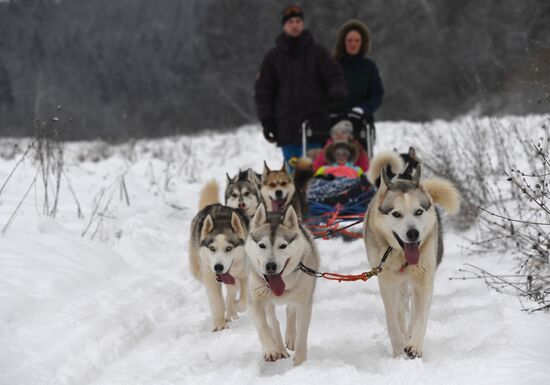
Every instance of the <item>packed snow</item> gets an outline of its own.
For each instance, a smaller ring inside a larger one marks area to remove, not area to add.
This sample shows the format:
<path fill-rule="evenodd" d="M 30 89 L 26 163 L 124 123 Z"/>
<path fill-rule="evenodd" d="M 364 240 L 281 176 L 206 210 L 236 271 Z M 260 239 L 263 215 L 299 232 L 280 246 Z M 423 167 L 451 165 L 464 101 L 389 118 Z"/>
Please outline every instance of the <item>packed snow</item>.
<path fill-rule="evenodd" d="M 550 380 L 550 314 L 522 312 L 516 296 L 490 291 L 481 280 L 450 280 L 467 261 L 502 274 L 513 272 L 514 263 L 508 255 L 471 256 L 462 250 L 470 234 L 452 231 L 452 218 L 446 218 L 445 256 L 438 270 L 422 359 L 393 358 L 377 281 L 345 283 L 319 281 L 315 292 L 307 362 L 294 368 L 291 358 L 271 363 L 263 361 L 259 340 L 250 316 L 245 312 L 225 330 L 213 333 L 211 317 L 203 285 L 193 279 L 188 268 L 189 223 L 197 210 L 198 194 L 203 184 L 214 177 L 223 188 L 226 176 L 251 166 L 260 172 L 264 161 L 276 168 L 282 161 L 279 149 L 264 141 L 258 126 L 248 126 L 231 133 L 139 141 L 111 147 L 101 143 L 68 143 L 65 147 L 65 173 L 61 181 L 59 207 L 55 218 L 43 214 L 44 189 L 39 176 L 20 208 L 16 210 L 38 172 L 31 154 L 20 164 L 0 195 L 0 292 L 0 385 L 71 384 L 279 384 L 348 384 L 361 383 L 424 384 L 548 384 Z M 346 242 L 335 239 L 317 241 L 321 255 L 321 270 L 350 274 L 369 270 L 363 241 Z M 397 148 L 404 151 L 420 137 L 425 125 L 405 123 L 379 123 L 376 150 Z M 13 158 L 0 160 L 0 186 L 7 178 L 23 155 L 19 151 Z M 433 122 L 430 126 L 440 133 L 456 128 L 452 122 Z M 7 153 L 12 142 L 3 139 L 3 153 Z M 84 216 L 77 216 L 79 204 Z M 282 307 L 278 319 L 285 319 Z"/>

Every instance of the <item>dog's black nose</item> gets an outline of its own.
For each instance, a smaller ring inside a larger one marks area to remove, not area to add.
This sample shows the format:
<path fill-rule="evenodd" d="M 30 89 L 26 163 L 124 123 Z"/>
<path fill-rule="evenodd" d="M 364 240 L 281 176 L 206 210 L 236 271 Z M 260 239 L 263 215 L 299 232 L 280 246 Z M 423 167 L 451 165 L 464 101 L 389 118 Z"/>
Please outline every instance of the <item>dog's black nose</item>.
<path fill-rule="evenodd" d="M 282 198 L 283 193 L 282 190 L 276 190 L 275 194 L 278 199 Z"/>
<path fill-rule="evenodd" d="M 225 267 L 221 264 L 216 264 L 214 267 L 214 269 L 216 273 L 220 273 L 223 272 L 224 268 Z"/>
<path fill-rule="evenodd" d="M 417 242 L 419 238 L 419 231 L 413 228 L 414 229 L 409 229 L 406 234 L 409 242 Z"/>
<path fill-rule="evenodd" d="M 275 274 L 277 270 L 277 264 L 273 262 L 270 262 L 266 264 L 266 270 L 267 274 Z"/>

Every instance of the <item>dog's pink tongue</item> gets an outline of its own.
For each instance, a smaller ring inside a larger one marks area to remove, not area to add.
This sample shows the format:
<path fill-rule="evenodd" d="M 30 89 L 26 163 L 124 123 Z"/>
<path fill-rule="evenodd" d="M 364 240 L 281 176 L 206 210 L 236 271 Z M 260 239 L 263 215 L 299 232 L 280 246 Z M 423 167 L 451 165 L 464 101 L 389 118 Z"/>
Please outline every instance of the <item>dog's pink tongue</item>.
<path fill-rule="evenodd" d="M 271 200 L 272 206 L 272 211 L 277 212 L 282 211 L 284 208 L 284 202 L 286 202 L 282 199 L 278 200 Z"/>
<path fill-rule="evenodd" d="M 279 296 L 283 294 L 285 288 L 285 284 L 282 278 L 282 274 L 276 274 L 272 275 L 267 275 L 267 280 L 268 284 L 274 295 Z"/>
<path fill-rule="evenodd" d="M 404 243 L 403 247 L 406 261 L 411 265 L 415 265 L 418 263 L 419 257 L 419 243 Z"/>
<path fill-rule="evenodd" d="M 223 284 L 233 285 L 235 284 L 235 280 L 233 276 L 229 273 L 226 273 L 222 274 L 217 274 L 216 277 L 217 281 L 220 282 L 225 283 Z"/>

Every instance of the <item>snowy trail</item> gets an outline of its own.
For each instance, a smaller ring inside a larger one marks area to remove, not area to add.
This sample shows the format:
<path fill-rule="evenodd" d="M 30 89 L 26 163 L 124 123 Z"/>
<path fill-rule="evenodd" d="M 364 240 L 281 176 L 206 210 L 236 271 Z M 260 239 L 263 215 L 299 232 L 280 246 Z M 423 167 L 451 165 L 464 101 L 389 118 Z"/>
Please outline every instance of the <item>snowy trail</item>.
<path fill-rule="evenodd" d="M 379 381 L 398 384 L 546 384 L 550 375 L 550 320 L 547 314 L 522 314 L 515 298 L 490 292 L 481 281 L 448 281 L 466 261 L 485 267 L 510 268 L 505 257 L 472 258 L 462 252 L 463 237 L 450 231 L 446 235 L 446 255 L 438 271 L 423 360 L 392 359 L 383 308 L 376 280 L 350 283 L 317 282 L 309 342 L 308 361 L 294 369 L 291 358 L 268 364 L 262 360 L 256 331 L 246 312 L 226 330 L 212 334 L 210 314 L 203 287 L 188 274 L 187 248 L 189 223 L 194 214 L 200 186 L 213 175 L 223 184 L 226 170 L 233 175 L 239 167 L 261 167 L 264 158 L 274 165 L 280 163 L 279 151 L 265 143 L 254 128 L 247 127 L 234 134 L 150 143 L 148 151 L 140 150 L 141 158 L 133 161 L 115 155 L 98 163 L 76 162 L 69 164 L 74 188 L 89 219 L 93 199 L 102 186 L 109 186 L 124 172 L 131 202 L 128 207 L 114 189 L 111 210 L 114 219 L 106 220 L 94 240 L 80 236 L 87 220 L 77 219 L 71 195 L 63 193 L 58 217 L 54 221 L 37 213 L 40 191 L 27 201 L 5 237 L 0 237 L 0 384 L 106 384 L 212 384 L 216 383 L 265 384 L 347 384 Z M 322 258 L 322 270 L 355 274 L 368 269 L 362 241 L 347 243 L 339 239 L 318 242 Z M 28 161 L 0 199 L 0 226 L 11 213 L 35 171 Z M 406 147 L 422 126 L 387 123 L 379 127 L 388 134 L 378 143 L 379 148 Z M 167 178 L 169 167 L 151 155 L 166 148 L 174 150 L 175 163 L 186 156 L 191 167 L 175 169 L 173 178 Z M 4 180 L 14 163 L 1 160 L 0 181 Z"/>

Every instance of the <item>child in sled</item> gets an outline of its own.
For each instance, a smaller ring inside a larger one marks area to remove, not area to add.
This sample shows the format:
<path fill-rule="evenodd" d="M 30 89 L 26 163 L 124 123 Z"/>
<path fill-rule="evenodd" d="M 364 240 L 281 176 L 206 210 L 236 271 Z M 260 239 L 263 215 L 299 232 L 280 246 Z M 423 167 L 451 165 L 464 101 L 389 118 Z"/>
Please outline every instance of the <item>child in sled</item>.
<path fill-rule="evenodd" d="M 358 156 L 356 146 L 348 142 L 335 142 L 327 146 L 324 152 L 324 159 L 327 164 L 320 166 L 315 173 L 315 177 L 323 176 L 327 179 L 333 180 L 337 177 L 354 179 L 360 177 L 363 173 L 363 169 L 356 164 Z"/>
<path fill-rule="evenodd" d="M 338 203 L 346 203 L 351 202 L 370 191 L 374 192 L 374 190 L 366 178 L 362 168 L 357 166 L 358 152 L 357 146 L 349 142 L 335 142 L 328 145 L 323 151 L 325 164 L 318 168 L 312 181 L 308 193 L 308 198 L 311 200 L 332 205 Z"/>
<path fill-rule="evenodd" d="M 325 166 L 329 163 L 326 156 L 327 150 L 333 143 L 342 142 L 349 143 L 354 147 L 357 154 L 355 160 L 353 161 L 354 165 L 360 167 L 364 173 L 367 171 L 369 166 L 369 162 L 367 154 L 362 145 L 358 141 L 353 139 L 353 126 L 350 120 L 344 119 L 335 124 L 330 131 L 330 137 L 327 141 L 324 147 L 318 154 L 314 160 L 313 165 L 314 171 L 317 171 L 320 167 Z"/>

